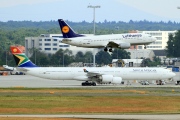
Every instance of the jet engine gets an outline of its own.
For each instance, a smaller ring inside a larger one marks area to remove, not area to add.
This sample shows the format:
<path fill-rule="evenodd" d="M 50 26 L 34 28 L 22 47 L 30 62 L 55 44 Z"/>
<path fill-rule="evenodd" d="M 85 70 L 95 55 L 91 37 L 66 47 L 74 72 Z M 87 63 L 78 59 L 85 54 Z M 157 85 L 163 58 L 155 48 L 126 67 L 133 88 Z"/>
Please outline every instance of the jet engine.
<path fill-rule="evenodd" d="M 99 79 L 103 82 L 101 83 L 110 83 L 117 84 L 122 82 L 122 78 L 120 77 L 113 77 L 113 75 L 102 75 L 102 77 L 101 75 Z"/>
<path fill-rule="evenodd" d="M 130 46 L 130 43 L 121 43 L 120 42 L 119 47 L 125 49 L 127 48 L 130 48 L 131 44 Z"/>
<path fill-rule="evenodd" d="M 113 77 L 113 81 L 110 83 L 115 84 L 121 84 L 122 80 L 122 78 L 120 77 Z"/>

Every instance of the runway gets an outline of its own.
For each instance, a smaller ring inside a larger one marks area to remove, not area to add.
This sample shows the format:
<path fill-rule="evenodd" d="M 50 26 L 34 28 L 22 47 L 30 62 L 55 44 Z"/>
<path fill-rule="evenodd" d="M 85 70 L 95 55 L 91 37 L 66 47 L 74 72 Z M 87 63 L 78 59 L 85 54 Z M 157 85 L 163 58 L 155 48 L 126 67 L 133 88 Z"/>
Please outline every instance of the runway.
<path fill-rule="evenodd" d="M 36 88 L 54 88 L 71 87 L 88 87 L 86 86 L 81 86 L 81 83 L 84 81 L 70 80 L 52 80 L 40 78 L 28 75 L 9 75 L 7 76 L 0 76 L 0 88 L 15 87 L 19 87 Z M 89 87 L 180 87 L 180 85 L 175 85 L 175 83 L 174 81 L 166 84 L 167 85 L 158 85 L 154 84 L 146 85 L 142 85 L 139 83 L 132 81 L 130 81 L 130 84 L 127 84 L 127 81 L 125 81 L 125 84 L 117 85 L 108 84 L 106 85 L 88 86 Z"/>
<path fill-rule="evenodd" d="M 65 80 L 52 80 L 40 78 L 28 75 L 10 75 L 6 76 L 0 76 L 0 84 L 1 82 L 0 86 L 1 88 L 12 87 L 21 87 L 38 88 L 50 88 L 67 87 L 77 87 L 81 86 L 82 81 L 68 80 L 69 81 Z"/>

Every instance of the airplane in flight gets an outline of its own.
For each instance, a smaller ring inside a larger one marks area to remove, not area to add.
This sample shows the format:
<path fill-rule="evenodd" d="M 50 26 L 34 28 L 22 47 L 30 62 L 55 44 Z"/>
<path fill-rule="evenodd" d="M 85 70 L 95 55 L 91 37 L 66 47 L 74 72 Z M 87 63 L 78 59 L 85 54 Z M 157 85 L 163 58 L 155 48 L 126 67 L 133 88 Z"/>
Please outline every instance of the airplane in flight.
<path fill-rule="evenodd" d="M 87 36 L 75 33 L 73 29 L 62 19 L 58 19 L 58 20 L 60 27 L 61 31 L 63 35 L 62 43 L 63 43 L 79 47 L 92 48 L 104 48 L 104 51 L 107 51 L 112 52 L 112 48 L 120 48 L 125 49 L 130 48 L 131 45 L 145 45 L 145 49 L 147 45 L 157 40 L 155 38 L 148 34 L 140 33 L 131 33 L 117 34 L 101 35 Z"/>
<path fill-rule="evenodd" d="M 142 68 L 134 67 L 125 68 L 119 67 L 110 67 L 106 68 L 102 67 L 39 67 L 29 60 L 29 58 L 16 46 L 12 46 L 10 47 L 11 53 L 12 53 L 15 60 L 17 66 L 17 70 L 18 70 L 27 74 L 38 77 L 43 78 L 55 80 L 76 80 L 83 81 L 82 86 L 90 85 L 95 86 L 96 86 L 96 84 L 110 83 L 115 84 L 119 84 L 124 80 L 157 80 L 170 79 L 175 76 L 175 73 L 174 73 L 168 69 L 162 68 L 157 68 L 153 67 L 153 68 L 146 67 Z"/>

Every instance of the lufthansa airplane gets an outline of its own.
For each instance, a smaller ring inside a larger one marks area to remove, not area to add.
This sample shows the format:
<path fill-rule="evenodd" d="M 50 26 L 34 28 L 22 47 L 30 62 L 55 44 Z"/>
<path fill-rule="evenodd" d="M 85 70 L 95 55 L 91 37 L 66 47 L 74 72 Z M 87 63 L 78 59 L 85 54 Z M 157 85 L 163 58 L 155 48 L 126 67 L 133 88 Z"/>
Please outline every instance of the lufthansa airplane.
<path fill-rule="evenodd" d="M 38 77 L 43 78 L 57 80 L 74 80 L 85 81 L 81 84 L 84 86 L 85 85 L 91 85 L 95 86 L 97 84 L 110 83 L 115 84 L 119 84 L 124 80 L 157 80 L 170 79 L 175 76 L 175 73 L 167 69 L 161 68 L 150 68 L 146 67 L 142 68 L 134 67 L 127 68 L 115 67 L 117 68 L 110 67 L 106 68 L 102 67 L 75 67 L 39 67 L 30 61 L 28 57 L 16 46 L 12 46 L 10 47 L 11 53 L 12 53 L 15 60 L 17 66 L 17 70 L 18 70 L 27 74 Z"/>
<path fill-rule="evenodd" d="M 68 44 L 79 47 L 92 48 L 104 48 L 104 51 L 107 51 L 112 52 L 112 48 L 121 48 L 123 49 L 130 48 L 131 45 L 145 45 L 145 47 L 146 49 L 146 45 L 147 45 L 157 40 L 150 35 L 149 34 L 137 33 L 131 33 L 117 34 L 101 35 L 87 36 L 75 33 L 73 29 L 62 19 L 58 19 L 58 20 L 63 37 L 62 42 Z"/>

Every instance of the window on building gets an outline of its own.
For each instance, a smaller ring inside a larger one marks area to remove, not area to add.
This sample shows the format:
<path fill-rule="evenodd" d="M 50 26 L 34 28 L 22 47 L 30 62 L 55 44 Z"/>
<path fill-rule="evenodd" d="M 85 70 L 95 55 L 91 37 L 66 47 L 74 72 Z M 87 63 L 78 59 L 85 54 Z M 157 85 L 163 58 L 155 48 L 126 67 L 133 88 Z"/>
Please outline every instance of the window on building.
<path fill-rule="evenodd" d="M 57 43 L 53 43 L 53 46 L 57 46 Z"/>
<path fill-rule="evenodd" d="M 157 40 L 162 40 L 162 37 L 157 37 L 156 36 Z"/>
<path fill-rule="evenodd" d="M 43 45 L 47 46 L 51 46 L 51 43 L 46 43 Z"/>
<path fill-rule="evenodd" d="M 162 48 L 162 46 L 147 46 L 147 48 Z"/>
<path fill-rule="evenodd" d="M 51 50 L 51 48 L 45 48 L 45 50 Z"/>
<path fill-rule="evenodd" d="M 69 45 L 59 45 L 59 47 L 69 47 Z"/>
<path fill-rule="evenodd" d="M 42 46 L 42 43 L 39 43 L 39 46 Z"/>
<path fill-rule="evenodd" d="M 45 39 L 45 41 L 51 41 L 51 39 Z"/>
<path fill-rule="evenodd" d="M 57 50 L 57 48 L 53 48 L 53 50 Z"/>
<path fill-rule="evenodd" d="M 138 46 L 138 49 L 142 49 L 142 46 Z"/>

